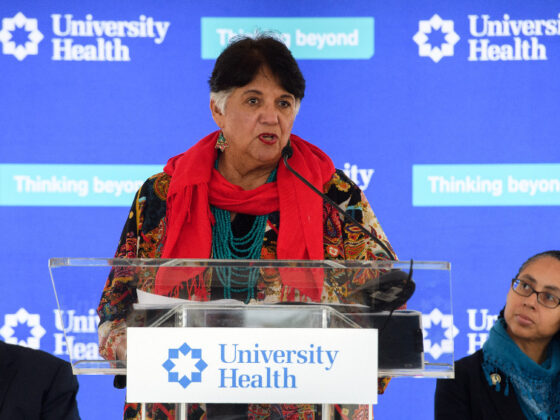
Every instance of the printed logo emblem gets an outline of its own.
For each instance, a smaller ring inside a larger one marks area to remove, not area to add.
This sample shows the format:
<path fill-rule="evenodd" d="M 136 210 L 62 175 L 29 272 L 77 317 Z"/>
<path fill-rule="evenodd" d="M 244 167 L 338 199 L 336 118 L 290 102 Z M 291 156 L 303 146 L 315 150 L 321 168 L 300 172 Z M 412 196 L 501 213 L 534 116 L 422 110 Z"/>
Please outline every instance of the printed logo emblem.
<path fill-rule="evenodd" d="M 38 29 L 37 19 L 31 18 L 27 18 L 20 11 L 12 18 L 2 18 L 2 28 L 0 31 L 0 41 L 2 44 L 2 52 L 7 55 L 9 54 L 14 55 L 20 62 L 28 55 L 38 55 L 38 45 L 43 38 L 42 34 Z"/>
<path fill-rule="evenodd" d="M 16 344 L 35 349 L 40 349 L 40 339 L 45 335 L 46 331 L 40 324 L 40 314 L 29 314 L 24 308 L 20 308 L 15 314 L 6 314 L 4 324 L 0 330 L 0 334 L 4 339 L 6 343 Z"/>
<path fill-rule="evenodd" d="M 453 353 L 453 340 L 459 331 L 453 324 L 453 319 L 452 315 L 444 315 L 436 307 L 429 315 L 423 314 L 422 317 L 422 321 L 424 332 L 424 351 L 432 356 L 436 360 L 444 353 Z"/>
<path fill-rule="evenodd" d="M 454 30 L 454 22 L 451 20 L 442 20 L 440 15 L 434 14 L 430 20 L 419 20 L 419 31 L 414 35 L 413 39 L 418 46 L 419 56 L 424 57 L 429 57 L 436 63 L 440 61 L 442 57 L 450 57 L 454 55 L 454 45 L 458 42 L 460 38 Z"/>
<path fill-rule="evenodd" d="M 202 378 L 202 371 L 207 367 L 207 363 L 202 358 L 202 353 L 201 349 L 194 349 L 189 347 L 187 343 L 183 343 L 183 345 L 176 349 L 169 349 L 168 358 L 162 365 L 168 372 L 168 382 L 178 382 L 183 388 L 187 388 L 192 382 L 201 382 Z"/>

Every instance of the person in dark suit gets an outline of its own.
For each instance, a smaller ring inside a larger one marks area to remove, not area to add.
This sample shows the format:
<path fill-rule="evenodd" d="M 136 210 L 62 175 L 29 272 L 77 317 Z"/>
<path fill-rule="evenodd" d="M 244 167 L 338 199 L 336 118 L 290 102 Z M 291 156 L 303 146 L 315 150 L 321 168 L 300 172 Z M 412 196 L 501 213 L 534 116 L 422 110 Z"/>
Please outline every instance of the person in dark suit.
<path fill-rule="evenodd" d="M 435 396 L 435 419 L 472 420 L 560 419 L 560 251 L 546 251 L 532 257 L 523 264 L 514 279 L 506 301 L 506 305 L 490 332 L 488 340 L 484 343 L 483 348 L 472 355 L 459 360 L 455 365 L 455 380 L 438 379 Z"/>
<path fill-rule="evenodd" d="M 80 420 L 76 399 L 78 384 L 69 363 L 48 353 L 10 344 L 0 341 L 0 420 Z"/>

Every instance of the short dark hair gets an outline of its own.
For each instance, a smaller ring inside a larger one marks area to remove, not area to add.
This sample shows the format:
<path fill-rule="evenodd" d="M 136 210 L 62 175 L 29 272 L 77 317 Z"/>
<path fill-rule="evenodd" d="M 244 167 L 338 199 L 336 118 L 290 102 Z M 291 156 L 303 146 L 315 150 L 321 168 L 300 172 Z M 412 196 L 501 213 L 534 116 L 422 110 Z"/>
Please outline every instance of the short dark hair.
<path fill-rule="evenodd" d="M 300 100 L 304 97 L 305 87 L 305 80 L 296 61 L 287 47 L 284 43 L 271 34 L 259 34 L 254 37 L 236 37 L 220 55 L 217 59 L 209 83 L 211 92 L 218 92 L 246 85 L 251 82 L 263 67 L 268 67 L 274 76 L 278 78 L 280 85 L 288 92 L 294 95 L 296 99 Z"/>

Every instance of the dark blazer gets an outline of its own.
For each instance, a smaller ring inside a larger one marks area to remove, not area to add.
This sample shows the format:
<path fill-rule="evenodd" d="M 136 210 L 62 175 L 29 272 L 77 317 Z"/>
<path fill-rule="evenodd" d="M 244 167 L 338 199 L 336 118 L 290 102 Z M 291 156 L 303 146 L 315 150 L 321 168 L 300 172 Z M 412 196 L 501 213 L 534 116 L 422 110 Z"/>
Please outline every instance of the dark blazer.
<path fill-rule="evenodd" d="M 73 373 L 69 363 L 50 354 L 42 351 L 4 343 L 0 340 L 0 420 L 71 420 L 80 419 L 77 406 L 76 397 L 78 390 L 78 383 Z"/>
<path fill-rule="evenodd" d="M 504 393 L 505 387 L 505 376 L 502 372 L 496 371 L 502 380 L 499 392 L 489 385 L 482 370 L 483 354 L 481 349 L 475 353 L 456 362 L 455 363 L 455 379 L 438 379 L 435 394 L 435 420 L 442 420 L 450 419 L 455 420 L 526 420 L 519 405 L 513 388 L 510 383 L 507 397 Z"/>

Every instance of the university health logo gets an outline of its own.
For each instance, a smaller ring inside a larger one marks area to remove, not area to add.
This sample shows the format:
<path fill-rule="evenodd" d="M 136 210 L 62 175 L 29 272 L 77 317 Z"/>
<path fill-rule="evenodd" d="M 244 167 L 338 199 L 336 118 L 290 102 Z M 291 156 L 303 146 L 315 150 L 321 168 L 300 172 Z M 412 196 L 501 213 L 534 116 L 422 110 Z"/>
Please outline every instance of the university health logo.
<path fill-rule="evenodd" d="M 168 382 L 178 382 L 183 388 L 187 388 L 192 382 L 202 382 L 202 372 L 208 365 L 202 358 L 202 349 L 193 349 L 185 342 L 178 348 L 170 348 L 168 351 L 168 359 L 161 365 L 168 371 Z"/>
<path fill-rule="evenodd" d="M 38 45 L 43 38 L 43 34 L 38 29 L 38 24 L 37 19 L 31 18 L 27 18 L 23 13 L 19 12 L 12 18 L 2 18 L 2 28 L 0 31 L 0 41 L 2 44 L 2 53 L 8 55 L 14 55 L 17 60 L 21 61 L 29 55 L 38 55 Z"/>
<path fill-rule="evenodd" d="M 4 318 L 4 324 L 0 330 L 0 334 L 6 343 L 15 344 L 35 349 L 40 349 L 40 339 L 47 333 L 40 323 L 40 314 L 29 314 L 24 308 L 20 308 L 15 314 L 6 314 Z"/>
<path fill-rule="evenodd" d="M 434 14 L 430 20 L 419 20 L 419 31 L 412 37 L 418 46 L 419 56 L 424 57 L 430 57 L 433 61 L 437 63 L 444 57 L 450 57 L 454 55 L 454 45 L 458 42 L 460 38 L 454 30 L 454 22 L 451 20 L 442 20 L 438 14 Z"/>
<path fill-rule="evenodd" d="M 422 322 L 424 333 L 424 351 L 432 356 L 436 361 L 443 353 L 453 353 L 453 339 L 460 332 L 453 324 L 453 319 L 452 315 L 444 315 L 438 308 L 434 308 L 430 314 L 422 314 Z"/>

